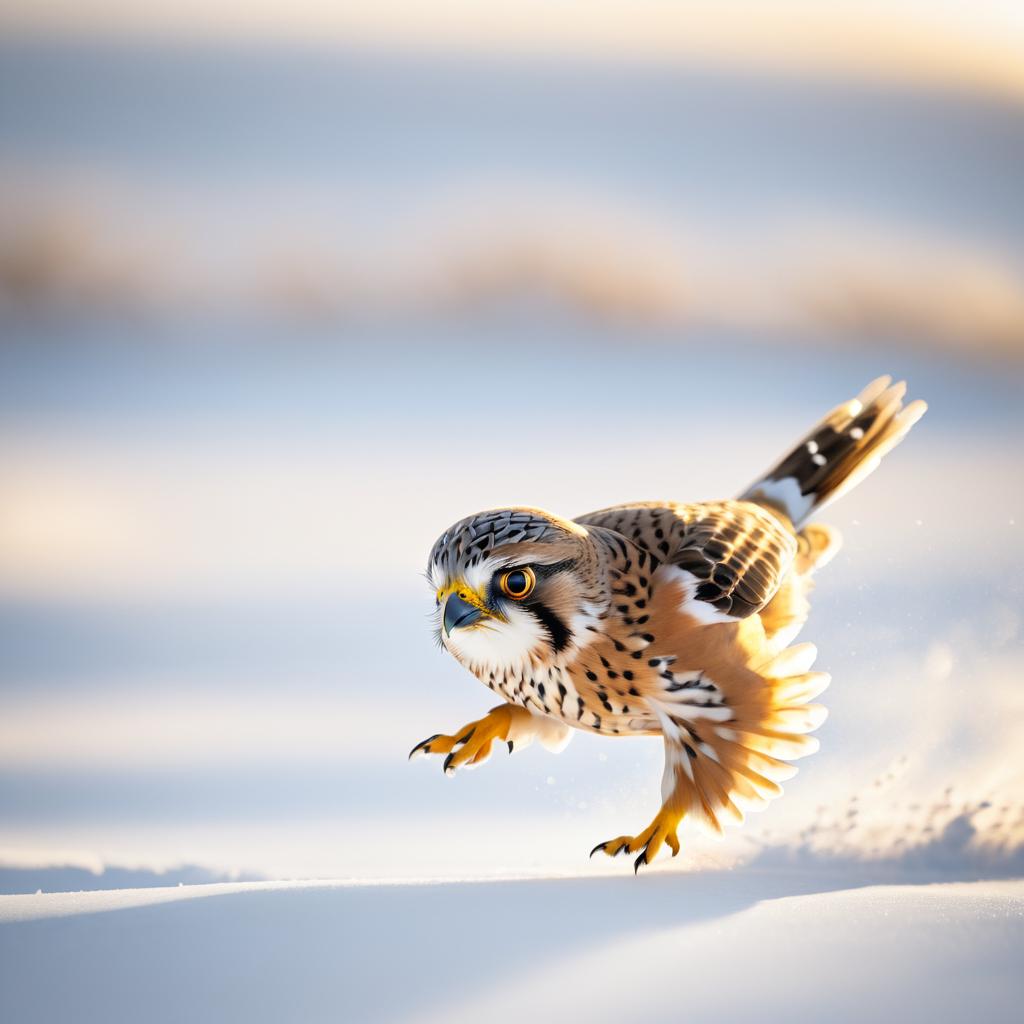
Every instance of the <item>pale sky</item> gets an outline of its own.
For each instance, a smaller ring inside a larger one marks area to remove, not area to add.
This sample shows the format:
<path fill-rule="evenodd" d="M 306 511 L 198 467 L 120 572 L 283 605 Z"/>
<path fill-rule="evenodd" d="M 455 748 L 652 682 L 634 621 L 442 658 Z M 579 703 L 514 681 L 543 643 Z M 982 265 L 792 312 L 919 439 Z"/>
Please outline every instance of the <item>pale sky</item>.
<path fill-rule="evenodd" d="M 258 3 L 246 0 L 152 0 L 145 4 L 129 0 L 0 0 L 0 32 L 306 41 L 392 48 L 434 48 L 481 53 L 505 51 L 620 59 L 685 59 L 903 79 L 960 85 L 1024 98 L 1024 4 L 1017 0 L 721 0 L 713 4 L 679 0 L 518 0 L 514 3 L 488 3 L 481 0 L 374 0 L 293 0 Z"/>

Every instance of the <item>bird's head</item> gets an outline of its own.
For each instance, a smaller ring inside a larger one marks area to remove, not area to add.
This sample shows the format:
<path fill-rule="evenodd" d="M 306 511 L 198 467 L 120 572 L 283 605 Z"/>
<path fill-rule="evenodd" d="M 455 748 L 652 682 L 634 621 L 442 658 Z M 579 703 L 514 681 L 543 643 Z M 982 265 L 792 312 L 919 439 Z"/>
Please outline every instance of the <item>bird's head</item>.
<path fill-rule="evenodd" d="M 472 670 L 494 672 L 521 667 L 531 659 L 547 662 L 573 647 L 582 645 L 580 636 L 595 608 L 593 553 L 585 528 L 537 509 L 510 508 L 479 513 L 455 523 L 436 542 L 429 557 L 427 577 L 435 591 L 438 639 L 458 660 Z"/>

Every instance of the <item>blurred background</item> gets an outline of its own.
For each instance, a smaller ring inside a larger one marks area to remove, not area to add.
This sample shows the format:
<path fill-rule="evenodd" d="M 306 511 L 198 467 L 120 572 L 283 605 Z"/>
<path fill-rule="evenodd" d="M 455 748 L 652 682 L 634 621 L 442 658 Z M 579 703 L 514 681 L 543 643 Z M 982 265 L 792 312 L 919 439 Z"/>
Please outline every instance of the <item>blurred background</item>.
<path fill-rule="evenodd" d="M 821 747 L 777 802 L 721 844 L 686 831 L 679 869 L 785 862 L 957 876 L 1019 873 L 1024 864 L 1021 456 L 1024 370 L 1024 8 L 1011 0 L 800 3 L 521 2 L 209 4 L 5 0 L 0 6 L 0 892 L 240 877 L 453 877 L 608 870 L 585 856 L 595 841 L 644 825 L 659 803 L 661 744 L 580 736 L 557 758 L 536 747 L 453 779 L 405 754 L 420 739 L 479 717 L 493 698 L 431 642 L 432 595 L 421 576 L 429 546 L 450 522 L 484 507 L 533 503 L 570 516 L 629 499 L 718 499 L 736 494 L 822 414 L 882 372 L 906 377 L 931 412 L 877 474 L 823 516 L 844 531 L 845 549 L 821 576 L 807 638 L 833 677 Z"/>

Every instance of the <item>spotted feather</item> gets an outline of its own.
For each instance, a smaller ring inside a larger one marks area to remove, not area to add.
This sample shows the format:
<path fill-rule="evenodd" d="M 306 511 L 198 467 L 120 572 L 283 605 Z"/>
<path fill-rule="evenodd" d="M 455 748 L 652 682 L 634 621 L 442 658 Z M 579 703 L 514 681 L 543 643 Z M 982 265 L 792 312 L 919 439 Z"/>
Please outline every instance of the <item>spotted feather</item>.
<path fill-rule="evenodd" d="M 790 527 L 768 510 L 749 502 L 725 501 L 700 504 L 642 504 L 618 506 L 578 518 L 577 523 L 614 530 L 655 555 L 664 565 L 675 566 L 691 578 L 690 600 L 705 603 L 729 618 L 744 618 L 763 609 L 776 593 L 797 552 L 798 542 Z"/>

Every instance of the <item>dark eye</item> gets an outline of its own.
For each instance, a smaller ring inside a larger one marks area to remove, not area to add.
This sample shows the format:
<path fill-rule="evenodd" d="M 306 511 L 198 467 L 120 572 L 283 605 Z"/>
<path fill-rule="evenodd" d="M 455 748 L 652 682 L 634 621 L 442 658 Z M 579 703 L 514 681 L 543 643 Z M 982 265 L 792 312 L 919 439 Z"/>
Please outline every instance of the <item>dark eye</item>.
<path fill-rule="evenodd" d="M 504 572 L 500 578 L 500 588 L 506 596 L 515 600 L 522 600 L 531 593 L 534 588 L 536 581 L 535 573 L 529 568 L 520 568 Z"/>

